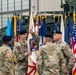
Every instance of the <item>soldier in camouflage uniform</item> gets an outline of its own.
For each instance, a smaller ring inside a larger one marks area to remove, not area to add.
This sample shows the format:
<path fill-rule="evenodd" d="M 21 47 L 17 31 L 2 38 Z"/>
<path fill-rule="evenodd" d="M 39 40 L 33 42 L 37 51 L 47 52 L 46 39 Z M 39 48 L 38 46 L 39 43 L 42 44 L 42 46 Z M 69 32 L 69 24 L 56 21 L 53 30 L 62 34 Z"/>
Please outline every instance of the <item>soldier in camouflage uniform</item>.
<path fill-rule="evenodd" d="M 9 46 L 11 45 L 12 41 L 12 37 L 10 36 L 3 36 L 2 40 L 3 42 L 3 44 L 0 48 L 0 75 L 14 75 L 14 68 L 13 55 L 12 51 Z"/>
<path fill-rule="evenodd" d="M 14 50 L 13 50 L 15 58 L 16 58 L 16 63 L 15 68 L 16 66 L 15 75 L 26 75 L 27 74 L 28 64 L 28 55 L 30 55 L 31 54 L 30 49 L 28 52 L 27 40 L 26 42 L 27 35 L 27 31 L 26 30 L 22 30 L 18 33 L 20 34 L 20 39 L 18 43 L 16 43 L 15 47 L 14 45 Z"/>
<path fill-rule="evenodd" d="M 65 69 L 66 65 L 65 67 L 65 61 L 62 53 L 58 47 L 53 44 L 52 45 L 52 40 L 53 36 L 52 35 L 48 33 L 49 34 L 45 34 L 45 42 L 46 44 L 40 47 L 38 59 L 37 64 L 37 70 L 39 74 L 40 75 L 60 75 L 59 71 L 60 67 L 59 66 L 59 62 L 61 64 L 61 68 L 63 71 L 64 73 Z"/>
<path fill-rule="evenodd" d="M 62 52 L 66 61 L 66 68 L 67 72 L 66 70 L 65 73 L 63 75 L 72 75 L 72 69 L 74 66 L 74 56 L 71 50 L 70 49 L 69 45 L 65 42 L 63 42 L 61 41 L 62 33 L 61 31 L 56 31 L 53 36 L 55 43 L 54 44 L 58 46 Z M 61 74 L 62 75 L 62 72 Z"/>
<path fill-rule="evenodd" d="M 17 61 L 16 64 L 16 70 L 15 74 L 18 75 L 27 75 L 28 65 L 28 55 L 32 54 L 31 53 L 30 49 L 28 52 L 28 48 L 26 40 L 27 36 L 27 34 L 26 30 L 21 30 L 20 33 L 20 39 L 18 43 L 14 46 L 14 55 Z M 33 45 L 37 46 L 39 41 L 37 36 L 31 31 L 30 32 L 34 38 L 33 42 L 32 40 L 33 44 Z"/>

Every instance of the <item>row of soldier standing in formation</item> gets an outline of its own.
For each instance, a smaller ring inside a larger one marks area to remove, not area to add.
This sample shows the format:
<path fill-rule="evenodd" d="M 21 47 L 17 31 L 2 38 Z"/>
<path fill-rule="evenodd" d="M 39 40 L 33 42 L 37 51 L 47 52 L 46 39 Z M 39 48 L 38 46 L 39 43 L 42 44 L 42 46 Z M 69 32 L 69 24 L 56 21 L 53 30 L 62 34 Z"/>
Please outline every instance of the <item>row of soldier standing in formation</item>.
<path fill-rule="evenodd" d="M 37 52 L 36 50 L 37 56 L 37 69 L 38 75 L 72 75 L 72 70 L 74 66 L 74 56 L 71 50 L 70 49 L 69 45 L 66 43 L 61 41 L 62 33 L 63 32 L 57 31 L 54 34 L 48 33 L 44 35 L 44 39 L 45 45 L 40 46 L 39 50 Z M 28 63 L 28 56 L 31 55 L 31 51 L 29 50 L 28 49 L 26 38 L 27 38 L 27 32 L 26 30 L 22 30 L 18 33 L 20 34 L 19 37 L 20 35 L 19 43 L 18 41 L 14 47 L 13 46 L 13 51 L 11 50 L 9 46 L 10 46 L 12 42 L 12 38 L 13 37 L 9 36 L 4 35 L 2 38 L 3 44 L 0 48 L 0 75 L 27 75 Z M 34 33 L 30 30 L 30 32 L 34 38 L 33 42 L 34 46 L 40 45 L 39 44 L 39 37 Z M 52 43 L 52 40 L 54 40 L 54 43 Z M 14 64 L 15 61 L 15 66 Z"/>

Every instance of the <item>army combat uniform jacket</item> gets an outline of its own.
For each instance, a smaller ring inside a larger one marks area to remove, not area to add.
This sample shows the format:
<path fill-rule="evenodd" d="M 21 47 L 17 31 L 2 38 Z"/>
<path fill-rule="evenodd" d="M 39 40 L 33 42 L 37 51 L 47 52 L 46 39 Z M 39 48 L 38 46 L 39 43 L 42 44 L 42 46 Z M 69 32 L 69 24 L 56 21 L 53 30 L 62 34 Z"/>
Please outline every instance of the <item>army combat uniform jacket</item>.
<path fill-rule="evenodd" d="M 16 59 L 16 63 L 15 67 L 16 67 L 15 75 L 26 75 L 27 74 L 27 70 L 28 66 L 27 68 L 28 64 L 28 57 L 27 50 L 28 52 L 27 42 L 26 41 L 22 43 L 20 42 L 18 42 L 14 47 L 14 55 Z"/>
<path fill-rule="evenodd" d="M 0 75 L 14 75 L 14 66 L 13 59 L 13 55 L 12 51 L 8 45 L 3 44 L 0 48 Z"/>
<path fill-rule="evenodd" d="M 22 43 L 19 41 L 14 47 L 14 55 L 17 61 L 16 66 L 16 70 L 15 74 L 18 75 L 27 75 L 28 65 L 28 56 L 27 52 L 28 50 L 27 41 L 26 41 Z M 33 42 L 34 46 L 38 46 L 39 41 L 39 37 L 37 36 L 33 33 L 32 36 L 34 37 L 34 41 Z"/>
<path fill-rule="evenodd" d="M 37 68 L 39 75 L 60 75 L 59 71 L 60 67 L 59 64 L 61 64 L 61 68 L 64 72 L 65 70 L 65 61 L 62 53 L 59 48 L 51 43 L 47 43 L 46 45 L 42 46 L 41 45 L 39 52 L 40 50 L 37 63 Z"/>
<path fill-rule="evenodd" d="M 58 46 L 62 52 L 66 61 L 66 70 L 70 71 L 68 72 L 72 71 L 72 69 L 74 66 L 74 56 L 71 50 L 70 49 L 69 45 L 66 43 L 61 41 L 58 43 L 53 43 Z"/>

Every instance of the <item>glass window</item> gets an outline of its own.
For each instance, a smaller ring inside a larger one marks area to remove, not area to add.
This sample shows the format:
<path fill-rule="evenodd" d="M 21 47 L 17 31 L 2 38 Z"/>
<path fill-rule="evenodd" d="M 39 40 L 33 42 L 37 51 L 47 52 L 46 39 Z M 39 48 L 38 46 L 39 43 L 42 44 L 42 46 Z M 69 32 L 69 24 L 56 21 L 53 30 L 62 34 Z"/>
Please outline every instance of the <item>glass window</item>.
<path fill-rule="evenodd" d="M 0 23 L 1 21 L 1 14 L 0 16 Z"/>
<path fill-rule="evenodd" d="M 29 15 L 29 12 L 23 12 L 22 15 Z"/>
<path fill-rule="evenodd" d="M 5 5 L 3 4 L 7 4 L 7 0 L 2 0 L 2 4 Z"/>
<path fill-rule="evenodd" d="M 0 13 L 1 11 L 1 5 L 0 7 Z"/>
<path fill-rule="evenodd" d="M 1 14 L 0 16 L 0 30 L 1 28 Z"/>
<path fill-rule="evenodd" d="M 21 0 L 15 0 L 15 4 L 17 2 L 21 2 Z"/>
<path fill-rule="evenodd" d="M 0 1 L 0 13 L 1 11 L 1 0 Z"/>
<path fill-rule="evenodd" d="M 10 5 L 10 3 L 14 3 L 14 0 L 8 0 Z"/>
<path fill-rule="evenodd" d="M 14 11 L 14 0 L 9 0 L 8 5 L 9 3 L 8 8 L 9 6 L 8 11 Z"/>
<path fill-rule="evenodd" d="M 22 9 L 29 9 L 29 0 L 22 0 Z"/>
<path fill-rule="evenodd" d="M 6 27 L 7 25 L 7 14 L 3 15 L 2 15 L 3 27 Z"/>
<path fill-rule="evenodd" d="M 1 5 L 1 0 L 0 1 L 0 7 Z"/>
<path fill-rule="evenodd" d="M 7 15 L 7 13 L 6 13 L 2 15 L 2 22 L 1 22 L 1 15 L 0 15 L 0 29 L 1 27 L 6 27 L 7 26 L 7 18 L 8 18 L 8 16 L 10 17 L 10 16 L 13 16 L 13 12 L 12 13 Z M 8 0 L 8 11 L 14 11 L 14 0 Z M 29 9 L 29 0 L 22 0 L 22 9 Z M 7 12 L 7 0 L 2 0 L 2 13 Z M 15 10 L 21 10 L 21 0 L 15 0 Z M 23 15 L 26 14 L 26 15 L 29 15 L 29 11 L 25 13 L 25 12 L 19 12 L 20 15 L 24 14 Z M 0 12 L 1 12 L 1 0 L 0 0 Z M 1 25 L 3 25 L 3 26 L 1 26 Z M 2 23 L 2 24 L 1 24 Z"/>
<path fill-rule="evenodd" d="M 15 2 L 15 10 L 21 10 L 21 1 L 20 0 L 17 2 Z"/>
<path fill-rule="evenodd" d="M 2 12 L 7 11 L 7 0 L 3 1 L 5 0 L 2 0 Z"/>
<path fill-rule="evenodd" d="M 14 11 L 14 4 L 11 4 L 10 2 L 8 11 Z"/>
<path fill-rule="evenodd" d="M 6 12 L 7 10 L 7 5 L 2 5 L 2 12 Z"/>

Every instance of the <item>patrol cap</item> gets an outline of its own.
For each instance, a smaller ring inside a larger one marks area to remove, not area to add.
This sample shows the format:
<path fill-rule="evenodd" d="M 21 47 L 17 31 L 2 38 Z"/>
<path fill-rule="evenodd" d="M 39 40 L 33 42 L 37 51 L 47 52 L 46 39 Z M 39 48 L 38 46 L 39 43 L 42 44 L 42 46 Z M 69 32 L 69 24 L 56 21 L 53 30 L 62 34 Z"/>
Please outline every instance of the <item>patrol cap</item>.
<path fill-rule="evenodd" d="M 50 33 L 45 34 L 44 36 L 49 38 L 53 38 L 53 35 Z"/>
<path fill-rule="evenodd" d="M 12 40 L 12 36 L 3 35 L 5 36 L 2 37 L 2 41 L 4 42 L 8 42 Z"/>
<path fill-rule="evenodd" d="M 21 35 L 23 35 L 24 34 L 28 32 L 26 30 L 22 30 L 18 33 Z"/>
<path fill-rule="evenodd" d="M 58 31 L 54 32 L 54 34 L 62 34 L 62 32 L 61 31 Z"/>

